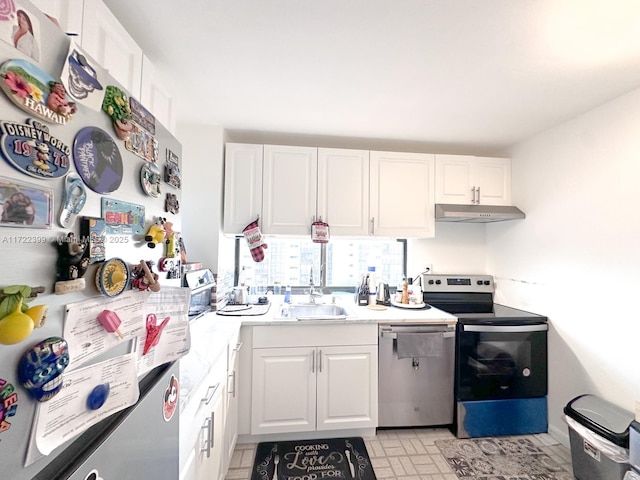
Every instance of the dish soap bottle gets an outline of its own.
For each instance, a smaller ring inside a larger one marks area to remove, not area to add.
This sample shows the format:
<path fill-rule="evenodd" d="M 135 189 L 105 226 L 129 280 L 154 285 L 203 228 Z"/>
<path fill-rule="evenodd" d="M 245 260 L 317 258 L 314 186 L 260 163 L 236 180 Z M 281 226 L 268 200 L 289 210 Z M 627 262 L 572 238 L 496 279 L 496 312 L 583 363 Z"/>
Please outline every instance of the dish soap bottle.
<path fill-rule="evenodd" d="M 287 286 L 285 290 L 284 303 L 291 303 L 291 286 Z"/>

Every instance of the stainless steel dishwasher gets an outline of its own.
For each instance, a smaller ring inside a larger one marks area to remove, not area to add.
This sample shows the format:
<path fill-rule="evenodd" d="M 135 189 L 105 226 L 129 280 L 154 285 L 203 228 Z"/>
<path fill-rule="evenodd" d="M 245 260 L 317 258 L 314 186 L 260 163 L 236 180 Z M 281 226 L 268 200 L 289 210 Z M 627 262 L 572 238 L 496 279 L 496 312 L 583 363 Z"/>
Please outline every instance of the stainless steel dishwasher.
<path fill-rule="evenodd" d="M 379 327 L 379 427 L 387 427 L 449 425 L 453 423 L 454 400 L 455 325 L 413 325 L 384 325 Z M 397 349 L 400 341 L 400 353 Z"/>

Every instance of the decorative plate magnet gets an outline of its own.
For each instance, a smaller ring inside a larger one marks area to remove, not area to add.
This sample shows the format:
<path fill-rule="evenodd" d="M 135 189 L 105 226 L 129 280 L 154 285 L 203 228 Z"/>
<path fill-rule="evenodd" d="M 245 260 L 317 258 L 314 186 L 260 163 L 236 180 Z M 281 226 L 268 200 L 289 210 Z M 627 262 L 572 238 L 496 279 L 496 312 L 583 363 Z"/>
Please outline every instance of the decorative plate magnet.
<path fill-rule="evenodd" d="M 28 119 L 25 124 L 7 121 L 0 121 L 1 146 L 2 152 L 7 161 L 24 174 L 41 179 L 55 179 L 66 175 L 69 170 L 71 150 L 68 146 L 58 139 L 50 135 L 49 127 L 33 119 Z"/>
<path fill-rule="evenodd" d="M 48 400 L 57 394 L 62 386 L 62 374 L 69 363 L 68 343 L 61 337 L 50 337 L 35 345 L 23 354 L 18 363 L 18 379 L 20 383 L 35 400 L 42 402 Z"/>
<path fill-rule="evenodd" d="M 121 184 L 123 173 L 123 165 L 121 155 L 117 146 L 111 137 L 104 131 L 96 127 L 85 127 L 78 132 L 75 138 L 73 148 L 73 156 L 76 169 L 87 186 L 97 193 L 106 194 L 114 192 Z"/>
<path fill-rule="evenodd" d="M 156 165 L 152 163 L 145 163 L 141 169 L 141 185 L 145 193 L 152 197 L 157 198 L 161 195 L 160 186 L 162 177 L 160 171 Z"/>
<path fill-rule="evenodd" d="M 69 101 L 64 85 L 30 62 L 20 59 L 15 59 L 4 62 L 0 67 L 0 88 L 14 104 L 36 117 L 48 122 L 64 125 L 71 120 L 73 115 L 76 111 L 76 106 L 74 102 Z"/>
<path fill-rule="evenodd" d="M 103 294 L 109 297 L 114 297 L 120 295 L 128 285 L 130 274 L 127 264 L 122 259 L 116 258 L 112 258 L 112 259 L 105 261 L 99 270 L 96 275 L 96 286 L 101 292 Z"/>

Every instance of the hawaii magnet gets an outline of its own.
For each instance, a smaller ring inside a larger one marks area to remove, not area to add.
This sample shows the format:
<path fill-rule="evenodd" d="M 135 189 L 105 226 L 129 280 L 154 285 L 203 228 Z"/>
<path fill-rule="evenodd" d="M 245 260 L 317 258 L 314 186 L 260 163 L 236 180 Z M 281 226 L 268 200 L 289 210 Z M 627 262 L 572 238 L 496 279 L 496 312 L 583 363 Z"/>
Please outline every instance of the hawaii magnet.
<path fill-rule="evenodd" d="M 64 85 L 30 62 L 20 59 L 15 59 L 4 62 L 0 67 L 0 88 L 13 103 L 30 114 L 42 120 L 52 123 L 64 125 L 71 120 L 73 115 L 76 111 L 76 103 L 69 101 Z"/>
<path fill-rule="evenodd" d="M 23 173 L 33 177 L 44 179 L 55 179 L 68 174 L 70 163 L 69 159 L 71 152 L 70 148 L 60 140 L 50 134 L 47 126 L 33 119 L 28 119 L 26 124 L 6 121 L 0 121 L 0 138 L 2 154 L 14 167 Z"/>
<path fill-rule="evenodd" d="M 114 192 L 121 184 L 123 173 L 123 165 L 121 155 L 117 146 L 112 137 L 103 130 L 96 127 L 85 127 L 78 132 L 75 138 L 73 148 L 73 156 L 76 169 L 87 186 L 97 193 L 106 194 Z"/>

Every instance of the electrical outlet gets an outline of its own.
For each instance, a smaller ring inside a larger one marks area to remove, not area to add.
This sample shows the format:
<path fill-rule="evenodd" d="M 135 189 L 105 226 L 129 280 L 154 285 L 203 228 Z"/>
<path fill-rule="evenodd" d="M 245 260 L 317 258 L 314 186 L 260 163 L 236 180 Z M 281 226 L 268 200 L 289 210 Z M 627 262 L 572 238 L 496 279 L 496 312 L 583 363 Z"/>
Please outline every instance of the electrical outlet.
<path fill-rule="evenodd" d="M 432 272 L 432 264 L 426 264 L 425 268 L 423 273 L 426 274 L 431 274 Z"/>

